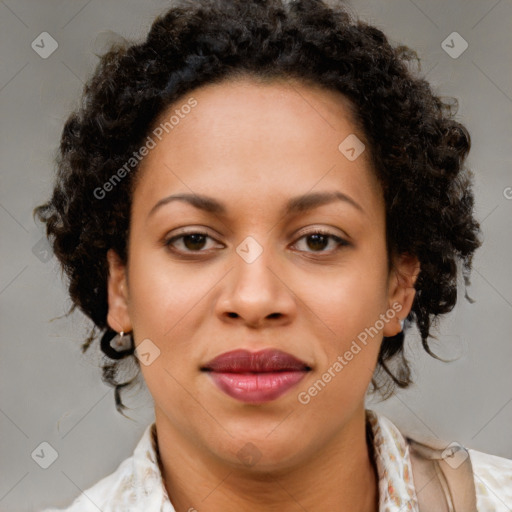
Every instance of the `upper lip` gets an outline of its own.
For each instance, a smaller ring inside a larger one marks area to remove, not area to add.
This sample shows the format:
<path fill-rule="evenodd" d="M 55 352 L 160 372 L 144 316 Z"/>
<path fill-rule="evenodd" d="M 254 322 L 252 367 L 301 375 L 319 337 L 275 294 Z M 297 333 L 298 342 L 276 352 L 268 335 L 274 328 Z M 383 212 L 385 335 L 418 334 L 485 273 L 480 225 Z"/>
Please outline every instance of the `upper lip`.
<path fill-rule="evenodd" d="M 239 349 L 221 354 L 202 366 L 201 370 L 208 371 L 232 373 L 255 372 L 296 371 L 306 371 L 311 369 L 306 363 L 285 352 L 275 349 L 267 349 L 256 352 L 252 352 L 244 349 Z"/>

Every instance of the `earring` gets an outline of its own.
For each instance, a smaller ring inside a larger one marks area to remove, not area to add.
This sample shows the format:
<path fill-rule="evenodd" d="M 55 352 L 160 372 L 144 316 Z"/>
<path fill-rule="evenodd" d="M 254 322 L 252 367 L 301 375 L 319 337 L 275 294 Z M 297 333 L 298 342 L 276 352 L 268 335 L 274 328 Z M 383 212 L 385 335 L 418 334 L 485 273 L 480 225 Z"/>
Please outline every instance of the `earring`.
<path fill-rule="evenodd" d="M 124 335 L 124 331 L 122 331 L 112 339 L 111 343 L 111 347 L 118 351 L 120 351 L 127 348 L 127 346 L 126 341 L 128 337 L 126 337 L 123 341 Z"/>
<path fill-rule="evenodd" d="M 405 320 L 406 319 L 399 319 L 400 323 L 401 331 L 399 332 L 402 332 L 404 328 Z"/>
<path fill-rule="evenodd" d="M 133 336 L 129 332 L 126 336 L 123 330 L 119 334 L 112 330 L 107 330 L 101 339 L 101 349 L 105 355 L 112 359 L 121 359 L 128 355 L 134 354 Z"/>

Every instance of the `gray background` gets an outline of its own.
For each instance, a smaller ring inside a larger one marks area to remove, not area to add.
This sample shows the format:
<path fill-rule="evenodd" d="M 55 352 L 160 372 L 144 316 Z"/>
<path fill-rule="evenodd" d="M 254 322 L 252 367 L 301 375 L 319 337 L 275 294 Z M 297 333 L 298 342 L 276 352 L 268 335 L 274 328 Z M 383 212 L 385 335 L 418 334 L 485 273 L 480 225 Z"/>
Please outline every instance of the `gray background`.
<path fill-rule="evenodd" d="M 46 199 L 51 190 L 54 154 L 65 119 L 77 103 L 83 81 L 93 69 L 111 30 L 127 38 L 142 38 L 154 17 L 169 5 L 169 1 L 115 0 L 56 1 L 0 0 L 1 73 L 0 77 L 1 151 L 0 223 L 2 238 L 0 249 L 1 352 L 0 363 L 0 511 L 37 510 L 45 506 L 65 506 L 83 490 L 114 470 L 132 451 L 147 424 L 153 420 L 151 397 L 144 387 L 124 399 L 132 408 L 130 422 L 115 411 L 113 391 L 100 381 L 98 352 L 82 355 L 78 347 L 90 325 L 82 315 L 51 321 L 70 307 L 55 258 L 47 259 L 41 230 L 30 217 L 34 206 Z M 469 295 L 477 301 L 469 305 L 461 288 L 456 309 L 438 325 L 439 342 L 432 345 L 439 355 L 457 360 L 449 364 L 436 361 L 418 349 L 418 336 L 414 332 L 407 336 L 416 385 L 381 404 L 372 399 L 367 405 L 384 413 L 403 430 L 414 435 L 457 441 L 473 449 L 512 458 L 512 336 L 512 275 L 510 269 L 512 190 L 511 157 L 512 130 L 511 35 L 512 4 L 510 0 L 462 1 L 403 0 L 381 1 L 354 0 L 350 4 L 361 17 L 379 26 L 395 42 L 402 42 L 419 51 L 423 71 L 438 93 L 459 98 L 459 120 L 468 126 L 474 144 L 467 163 L 475 174 L 476 213 L 483 226 L 484 245 L 476 254 Z M 40 468 L 30 455 L 44 440 L 54 447 L 59 456 L 47 470 Z M 58 49 L 44 60 L 31 47 L 31 43 L 45 30 L 58 42 Z M 455 30 L 470 44 L 458 58 L 451 58 L 440 45 Z"/>

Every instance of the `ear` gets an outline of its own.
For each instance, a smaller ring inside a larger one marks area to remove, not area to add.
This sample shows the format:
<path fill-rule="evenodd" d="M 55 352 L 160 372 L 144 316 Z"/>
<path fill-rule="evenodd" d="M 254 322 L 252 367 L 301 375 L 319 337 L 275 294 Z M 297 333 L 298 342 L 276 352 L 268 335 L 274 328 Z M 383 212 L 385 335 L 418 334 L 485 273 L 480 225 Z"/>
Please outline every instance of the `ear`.
<path fill-rule="evenodd" d="M 420 271 L 420 263 L 416 256 L 405 253 L 398 257 L 390 274 L 388 285 L 388 308 L 396 311 L 397 313 L 393 320 L 386 323 L 383 331 L 384 337 L 390 337 L 398 334 L 401 330 L 400 321 L 406 318 L 411 310 L 416 291 L 414 285 Z"/>
<path fill-rule="evenodd" d="M 128 296 L 127 287 L 126 266 L 123 264 L 118 255 L 113 249 L 109 249 L 107 253 L 107 259 L 109 268 L 108 287 L 108 309 L 107 322 L 112 329 L 118 332 L 131 332 L 132 327 L 128 311 Z"/>

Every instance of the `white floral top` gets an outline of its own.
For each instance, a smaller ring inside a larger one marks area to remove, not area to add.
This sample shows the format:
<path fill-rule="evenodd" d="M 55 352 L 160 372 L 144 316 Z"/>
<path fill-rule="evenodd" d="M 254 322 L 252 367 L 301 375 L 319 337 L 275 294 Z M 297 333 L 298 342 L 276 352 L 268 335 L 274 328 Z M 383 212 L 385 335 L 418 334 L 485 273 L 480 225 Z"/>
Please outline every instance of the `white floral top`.
<path fill-rule="evenodd" d="M 164 486 L 157 458 L 156 427 L 154 423 L 147 427 L 132 456 L 123 461 L 115 472 L 104 478 L 76 498 L 68 509 L 47 509 L 42 512 L 120 512 L 133 511 L 156 512 L 175 512 Z M 366 410 L 367 420 L 373 436 L 374 455 L 379 479 L 379 512 L 419 512 L 412 474 L 408 446 L 404 437 L 391 421 L 375 411 Z M 478 512 L 512 512 L 512 460 L 468 449 L 474 473 Z"/>

